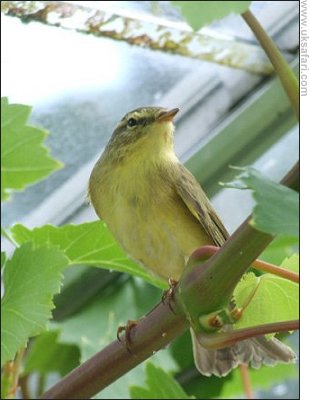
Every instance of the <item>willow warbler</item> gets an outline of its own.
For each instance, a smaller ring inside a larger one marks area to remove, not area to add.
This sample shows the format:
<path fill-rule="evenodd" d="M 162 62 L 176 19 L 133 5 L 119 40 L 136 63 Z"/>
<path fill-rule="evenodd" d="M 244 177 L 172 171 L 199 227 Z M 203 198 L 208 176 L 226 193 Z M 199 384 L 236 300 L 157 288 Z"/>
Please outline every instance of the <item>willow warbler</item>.
<path fill-rule="evenodd" d="M 119 122 L 106 148 L 94 167 L 89 180 L 89 196 L 98 216 L 105 222 L 115 237 L 127 253 L 155 274 L 164 278 L 179 278 L 191 253 L 200 246 L 210 244 L 221 246 L 228 237 L 228 233 L 204 192 L 192 174 L 183 166 L 175 155 L 173 138 L 174 130 L 173 119 L 179 109 L 168 110 L 157 107 L 142 107 L 128 113 Z M 276 339 L 268 340 L 262 337 L 242 341 L 230 347 L 217 350 L 209 350 L 201 346 L 192 331 L 193 344 L 196 366 L 201 373 L 208 376 L 212 374 L 223 376 L 242 362 L 258 368 L 262 363 L 273 364 L 279 361 L 286 362 L 293 360 L 295 355 L 289 348 Z"/>

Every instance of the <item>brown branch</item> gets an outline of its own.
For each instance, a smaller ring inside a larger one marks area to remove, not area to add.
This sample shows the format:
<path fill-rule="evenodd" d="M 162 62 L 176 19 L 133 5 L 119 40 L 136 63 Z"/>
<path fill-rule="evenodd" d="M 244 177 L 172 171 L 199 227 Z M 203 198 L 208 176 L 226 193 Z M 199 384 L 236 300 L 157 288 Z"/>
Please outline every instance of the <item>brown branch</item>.
<path fill-rule="evenodd" d="M 299 283 L 299 274 L 289 270 L 273 264 L 258 259 L 254 261 L 253 260 L 252 266 L 261 271 L 273 274 L 292 281 L 296 283 Z M 220 250 L 220 248 L 216 246 L 206 245 L 208 246 L 202 246 L 201 248 L 201 252 L 206 256 L 210 256 L 210 257 L 216 253 Z"/>
<path fill-rule="evenodd" d="M 89 398 L 107 386 L 160 349 L 165 347 L 170 341 L 183 333 L 189 326 L 185 315 L 180 308 L 179 304 L 172 299 L 172 308 L 175 313 L 171 311 L 170 307 L 162 303 L 158 304 L 147 316 L 143 317 L 131 331 L 131 342 L 130 353 L 123 344 L 116 340 L 70 373 L 59 382 L 43 394 L 42 399 L 55 399 L 64 398 L 68 399 Z M 223 298 L 229 299 L 234 286 L 246 270 L 261 252 L 272 240 L 273 236 L 257 231 L 248 224 L 250 216 L 228 240 L 222 248 L 212 258 L 197 267 L 198 273 L 192 275 L 197 277 L 187 282 L 187 287 L 194 292 L 192 299 L 194 303 L 201 291 L 205 293 L 212 292 L 208 296 L 208 307 L 213 310 L 217 309 L 218 301 L 223 302 Z M 293 185 L 299 180 L 298 169 L 294 167 L 292 171 L 283 179 L 282 183 Z M 220 291 L 218 285 L 215 285 L 215 281 L 223 281 Z M 253 336 L 262 333 L 253 329 Z M 294 329 L 291 325 L 287 325 L 288 330 Z M 210 280 L 210 270 L 214 279 Z M 182 285 L 182 277 L 178 286 Z M 205 284 L 201 285 L 202 280 Z"/>
<path fill-rule="evenodd" d="M 197 335 L 197 337 L 202 346 L 212 349 L 224 348 L 232 345 L 239 341 L 251 338 L 256 336 L 269 334 L 272 333 L 284 332 L 291 331 L 299 329 L 299 320 L 294 320 L 292 321 L 286 321 L 267 324 L 246 328 L 238 329 L 227 332 L 220 332 L 212 334 L 208 334 L 202 333 Z"/>
<path fill-rule="evenodd" d="M 110 344 L 94 356 L 73 371 L 49 390 L 43 394 L 42 398 L 47 399 L 74 399 L 89 398 L 110 384 L 118 378 L 151 356 L 156 352 L 167 345 L 170 341 L 188 329 L 189 325 L 182 313 L 174 314 L 167 304 L 160 303 L 145 317 L 141 319 L 135 327 L 130 331 L 131 342 L 130 351 L 128 351 L 125 344 L 116 340 Z M 177 311 L 177 305 L 173 303 L 173 309 Z"/>

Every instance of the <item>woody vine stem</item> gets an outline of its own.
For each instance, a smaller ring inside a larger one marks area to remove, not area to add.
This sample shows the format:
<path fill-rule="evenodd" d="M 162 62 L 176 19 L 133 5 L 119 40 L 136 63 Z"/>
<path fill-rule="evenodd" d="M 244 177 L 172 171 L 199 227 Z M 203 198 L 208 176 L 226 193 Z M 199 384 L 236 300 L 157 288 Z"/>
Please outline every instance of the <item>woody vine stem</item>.
<path fill-rule="evenodd" d="M 116 340 L 88 360 L 43 394 L 42 398 L 47 399 L 67 398 L 67 399 L 90 398 L 140 363 L 168 344 L 190 327 L 177 299 L 172 305 L 174 314 L 168 305 L 161 302 L 131 330 L 131 352 L 128 351 L 123 343 Z M 231 291 L 246 270 L 267 245 L 273 240 L 273 236 L 256 230 L 249 224 L 248 218 L 227 241 L 221 249 L 207 261 L 199 265 L 202 271 L 198 279 L 192 278 L 190 292 L 198 293 L 197 287 L 202 279 L 206 281 L 206 275 L 213 272 L 212 286 L 218 281 L 224 281 L 221 289 L 222 296 L 229 298 Z M 264 325 L 242 333 L 242 339 L 260 334 L 298 329 L 299 321 L 287 321 L 282 323 Z M 283 180 L 283 184 L 294 187 L 299 180 L 299 165 L 295 166 Z M 229 277 L 227 277 L 227 261 L 230 268 Z M 209 292 L 207 287 L 205 293 Z M 232 338 L 237 340 L 241 338 Z"/>

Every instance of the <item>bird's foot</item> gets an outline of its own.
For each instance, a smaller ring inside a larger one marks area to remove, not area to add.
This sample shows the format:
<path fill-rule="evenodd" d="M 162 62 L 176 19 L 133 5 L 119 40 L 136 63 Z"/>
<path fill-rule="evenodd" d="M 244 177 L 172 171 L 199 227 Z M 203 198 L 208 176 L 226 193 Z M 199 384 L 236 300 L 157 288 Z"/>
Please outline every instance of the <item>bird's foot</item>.
<path fill-rule="evenodd" d="M 122 342 L 122 338 L 121 340 L 120 335 L 123 332 L 125 332 L 124 339 L 126 340 L 124 340 L 127 351 L 132 354 L 130 347 L 132 343 L 131 335 L 131 331 L 138 323 L 138 321 L 134 320 L 128 320 L 126 326 L 119 326 L 117 330 L 117 338 L 119 342 Z"/>
<path fill-rule="evenodd" d="M 168 279 L 169 289 L 165 290 L 162 296 L 162 301 L 165 305 L 167 299 L 168 301 L 168 305 L 170 309 L 173 313 L 175 313 L 172 307 L 171 301 L 172 302 L 174 299 L 174 294 L 176 285 L 177 287 L 178 281 L 172 278 L 170 278 Z"/>
<path fill-rule="evenodd" d="M 242 317 L 244 309 L 244 307 L 238 307 L 234 298 L 233 297 L 230 301 L 228 308 L 228 313 L 230 317 L 232 323 L 234 323 L 238 321 Z"/>

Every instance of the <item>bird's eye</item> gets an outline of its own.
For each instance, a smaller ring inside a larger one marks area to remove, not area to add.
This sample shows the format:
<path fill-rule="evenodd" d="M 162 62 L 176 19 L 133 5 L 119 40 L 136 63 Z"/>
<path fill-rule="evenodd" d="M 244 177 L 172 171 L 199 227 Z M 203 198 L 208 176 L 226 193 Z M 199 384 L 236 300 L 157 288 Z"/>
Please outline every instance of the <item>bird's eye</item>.
<path fill-rule="evenodd" d="M 137 125 L 137 120 L 134 118 L 130 118 L 127 123 L 128 128 L 129 127 L 133 127 Z"/>

